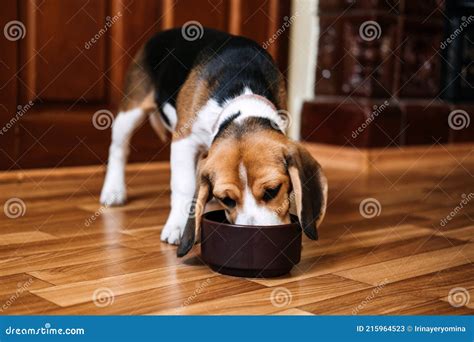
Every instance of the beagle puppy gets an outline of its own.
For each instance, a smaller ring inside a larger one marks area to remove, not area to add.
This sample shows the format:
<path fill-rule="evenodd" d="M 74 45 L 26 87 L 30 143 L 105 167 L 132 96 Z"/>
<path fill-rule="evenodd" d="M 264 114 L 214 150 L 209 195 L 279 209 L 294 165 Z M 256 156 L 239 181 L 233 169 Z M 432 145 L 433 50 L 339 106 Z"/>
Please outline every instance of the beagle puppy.
<path fill-rule="evenodd" d="M 172 132 L 171 155 L 171 211 L 161 234 L 162 241 L 178 245 L 178 256 L 186 255 L 200 237 L 200 222 L 206 203 L 214 197 L 224 208 L 230 223 L 260 225 L 289 223 L 290 204 L 294 203 L 295 210 L 305 234 L 312 239 L 318 239 L 317 228 L 325 214 L 327 198 L 327 182 L 320 166 L 303 147 L 286 136 L 282 113 L 286 108 L 286 96 L 284 79 L 269 54 L 253 40 L 205 28 L 202 37 L 196 40 L 185 39 L 180 28 L 158 33 L 149 40 L 136 56 L 127 74 L 123 102 L 113 124 L 107 171 L 100 199 L 104 205 L 121 205 L 126 201 L 125 168 L 132 133 L 147 117 L 161 139 L 166 139 L 166 130 Z"/>

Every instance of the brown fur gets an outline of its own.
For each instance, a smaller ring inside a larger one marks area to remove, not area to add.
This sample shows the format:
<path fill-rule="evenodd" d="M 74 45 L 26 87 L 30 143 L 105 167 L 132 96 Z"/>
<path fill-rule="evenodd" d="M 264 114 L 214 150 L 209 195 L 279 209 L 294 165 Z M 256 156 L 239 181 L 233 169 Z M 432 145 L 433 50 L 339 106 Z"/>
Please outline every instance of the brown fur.
<path fill-rule="evenodd" d="M 282 110 L 287 110 L 287 102 L 286 83 L 284 77 L 281 73 L 279 79 L 278 94 L 277 98 L 278 100 L 278 108 Z"/>
<path fill-rule="evenodd" d="M 201 166 L 201 174 L 208 178 L 213 186 L 213 195 L 220 200 L 228 196 L 237 202 L 236 208 L 227 208 L 229 220 L 235 221 L 237 210 L 243 206 L 244 187 L 246 182 L 259 205 L 265 206 L 274 212 L 285 222 L 289 222 L 289 193 L 291 189 L 290 180 L 284 162 L 284 153 L 288 138 L 270 129 L 261 129 L 255 134 L 245 134 L 241 137 L 228 137 L 212 145 L 205 162 Z M 271 189 L 281 184 L 281 188 L 277 196 L 266 203 L 263 198 L 266 189 Z M 239 169 L 241 162 L 247 171 L 247 179 L 242 181 Z M 248 132 L 254 132 L 259 129 L 254 126 Z"/>
<path fill-rule="evenodd" d="M 120 111 L 127 111 L 135 108 L 140 107 L 148 114 L 156 116 L 152 121 L 152 125 L 156 132 L 163 141 L 166 140 L 167 132 L 161 120 L 155 118 L 160 115 L 154 99 L 154 91 L 152 82 L 144 68 L 144 52 L 142 48 L 137 53 L 128 70 L 125 81 L 124 94 L 120 106 Z M 180 91 L 177 98 L 176 109 L 178 118 L 177 125 L 173 134 L 173 139 L 178 140 L 187 137 L 191 132 L 199 110 L 206 104 L 209 99 L 211 90 L 207 81 L 199 76 L 202 74 L 198 66 L 191 71 Z M 279 109 L 286 110 L 287 106 L 286 99 L 286 84 L 283 76 L 281 73 L 278 81 L 277 106 Z"/>
<path fill-rule="evenodd" d="M 318 164 L 292 142 L 284 135 L 276 131 L 267 120 L 260 118 L 246 118 L 243 124 L 231 124 L 232 129 L 226 128 L 223 134 L 217 137 L 208 152 L 204 153 L 198 163 L 197 189 L 195 194 L 196 206 L 195 216 L 189 216 L 177 255 L 185 255 L 200 236 L 200 221 L 206 203 L 213 197 L 220 199 L 231 198 L 236 204 L 227 206 L 226 211 L 229 221 L 234 221 L 244 205 L 246 186 L 259 206 L 265 207 L 276 214 L 282 222 L 289 223 L 290 195 L 296 184 L 296 198 L 300 221 L 303 226 L 308 222 L 319 224 L 323 217 L 326 204 L 327 185 Z M 126 75 L 124 96 L 119 109 L 124 112 L 140 107 L 149 117 L 153 127 L 162 139 L 166 138 L 165 126 L 159 117 L 159 110 L 155 102 L 156 95 L 153 83 L 144 68 L 145 60 L 144 50 L 139 50 Z M 201 69 L 198 65 L 192 69 L 180 89 L 176 99 L 177 122 L 173 134 L 173 141 L 190 136 L 198 114 L 208 101 L 215 86 L 219 86 L 218 82 L 210 86 L 208 80 L 201 75 Z M 277 110 L 287 110 L 286 87 L 283 75 L 280 74 L 270 86 Z M 316 205 L 312 205 L 311 192 L 307 191 L 306 181 L 310 181 L 310 190 L 316 194 L 315 201 Z M 276 194 L 273 198 L 267 198 L 270 190 Z M 312 181 L 308 174 L 316 175 L 316 181 Z M 287 162 L 290 158 L 293 163 L 289 169 Z M 308 236 L 317 238 L 317 232 Z M 245 179 L 243 175 L 241 164 L 245 170 Z"/>
<path fill-rule="evenodd" d="M 288 223 L 290 219 L 289 213 L 291 203 L 295 202 L 299 221 L 307 236 L 314 240 L 318 238 L 317 228 L 325 214 L 327 199 L 327 184 L 326 179 L 319 165 L 302 146 L 290 140 L 284 135 L 270 128 L 256 118 L 248 118 L 244 123 L 231 125 L 222 136 L 215 141 L 209 150 L 198 163 L 196 199 L 196 215 L 189 217 L 181 243 L 178 249 L 178 256 L 183 256 L 189 252 L 195 242 L 199 240 L 202 209 L 212 197 L 218 198 L 226 210 L 227 217 L 231 222 L 235 222 L 239 210 L 243 206 L 245 186 L 248 186 L 258 205 L 263 206 L 277 214 L 282 222 Z M 263 200 L 265 189 L 272 189 L 281 184 L 280 189 L 277 195 L 268 201 Z M 229 197 L 236 202 L 235 208 L 229 207 L 222 201 L 225 197 Z M 247 179 L 242 179 L 240 168 L 241 163 L 245 168 Z"/>
<path fill-rule="evenodd" d="M 173 139 L 178 140 L 186 137 L 191 133 L 192 127 L 199 111 L 206 104 L 209 99 L 212 88 L 205 79 L 201 78 L 201 71 L 198 66 L 191 71 L 191 72 L 182 87 L 177 98 L 177 108 L 176 108 L 178 119 L 177 126 L 173 135 Z M 286 84 L 283 75 L 280 74 L 278 85 L 278 92 L 276 97 L 278 100 L 277 107 L 282 110 L 287 110 L 286 91 Z"/>
<path fill-rule="evenodd" d="M 144 62 L 143 59 L 144 57 L 143 50 L 140 50 L 135 57 L 127 71 L 124 87 L 124 95 L 120 104 L 120 111 L 127 111 L 142 106 L 142 104 L 145 100 L 153 91 L 152 81 L 145 71 L 143 66 Z"/>
<path fill-rule="evenodd" d="M 231 222 L 235 222 L 239 210 L 243 208 L 245 186 L 248 186 L 258 205 L 266 208 L 278 215 L 282 222 L 289 223 L 290 203 L 295 202 L 298 217 L 303 228 L 309 237 L 317 238 L 317 227 L 323 219 L 326 208 L 327 198 L 327 184 L 326 179 L 319 165 L 302 146 L 289 140 L 286 136 L 264 125 L 259 119 L 249 118 L 241 125 L 235 124 L 229 127 L 223 135 L 214 142 L 207 155 L 198 163 L 198 191 L 201 195 L 197 199 L 200 206 L 204 207 L 205 203 L 199 201 L 207 200 L 213 196 L 221 201 L 226 210 L 227 217 Z M 280 189 L 277 195 L 272 199 L 265 201 L 264 196 L 266 190 L 273 189 L 280 185 Z M 223 200 L 227 196 L 236 202 L 235 207 L 226 207 Z M 246 170 L 246 179 L 242 179 L 240 168 L 242 164 Z M 199 237 L 199 224 L 197 224 L 195 236 Z M 289 198 L 293 189 L 295 198 Z"/>
<path fill-rule="evenodd" d="M 156 105 L 152 81 L 146 72 L 143 66 L 144 61 L 143 60 L 144 56 L 142 49 L 136 55 L 129 68 L 125 80 L 124 91 L 124 95 L 120 104 L 120 111 L 128 111 L 140 107 L 150 119 L 152 126 L 159 137 L 163 141 L 167 141 L 167 131 L 160 118 L 159 110 Z"/>
<path fill-rule="evenodd" d="M 319 164 L 304 147 L 296 143 L 291 143 L 288 147 L 288 151 L 286 157 L 288 167 L 288 171 L 293 187 L 296 199 L 295 204 L 300 223 L 307 236 L 314 240 L 318 239 L 318 233 L 317 229 L 324 217 L 327 204 L 327 181 Z"/>
<path fill-rule="evenodd" d="M 305 149 L 271 126 L 267 119 L 253 117 L 238 123 L 232 123 L 216 137 L 208 152 L 203 154 L 197 165 L 197 187 L 195 195 L 196 211 L 195 215 L 189 217 L 177 253 L 180 257 L 186 255 L 200 236 L 201 217 L 206 203 L 213 197 L 219 200 L 226 211 L 226 216 L 230 222 L 235 222 L 244 205 L 246 186 L 250 190 L 257 205 L 277 214 L 281 222 L 290 223 L 290 206 L 294 202 L 301 227 L 309 238 L 318 239 L 317 229 L 325 214 L 327 199 L 327 182 L 320 166 Z M 274 198 L 264 198 L 265 192 L 280 187 Z M 245 175 L 241 171 L 241 165 L 245 168 Z M 229 204 L 227 197 L 234 203 Z"/>
<path fill-rule="evenodd" d="M 199 68 L 195 68 L 191 72 L 182 87 L 178 95 L 177 100 L 176 108 L 178 119 L 175 131 L 173 133 L 173 139 L 176 140 L 187 137 L 191 132 L 194 123 L 197 117 L 197 114 L 202 107 L 206 104 L 209 99 L 210 90 L 206 81 L 200 77 L 200 72 Z"/>

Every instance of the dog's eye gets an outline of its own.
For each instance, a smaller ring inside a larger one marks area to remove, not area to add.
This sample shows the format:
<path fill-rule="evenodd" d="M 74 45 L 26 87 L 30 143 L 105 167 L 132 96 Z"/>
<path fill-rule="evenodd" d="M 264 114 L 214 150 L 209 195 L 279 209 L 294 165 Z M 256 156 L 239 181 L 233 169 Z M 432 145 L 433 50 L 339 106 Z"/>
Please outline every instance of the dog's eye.
<path fill-rule="evenodd" d="M 236 205 L 236 201 L 229 197 L 226 197 L 219 200 L 227 207 L 232 208 L 234 208 Z"/>
<path fill-rule="evenodd" d="M 263 196 L 263 200 L 266 202 L 267 202 L 275 198 L 278 194 L 281 188 L 281 184 L 273 188 L 267 189 L 265 191 Z"/>

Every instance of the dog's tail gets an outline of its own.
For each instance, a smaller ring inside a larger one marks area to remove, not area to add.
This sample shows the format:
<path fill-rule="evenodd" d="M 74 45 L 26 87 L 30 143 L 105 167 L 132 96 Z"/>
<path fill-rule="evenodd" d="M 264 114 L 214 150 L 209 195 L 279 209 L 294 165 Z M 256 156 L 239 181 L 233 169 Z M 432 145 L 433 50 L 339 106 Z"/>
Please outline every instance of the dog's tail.
<path fill-rule="evenodd" d="M 124 96 L 120 104 L 121 111 L 127 111 L 139 107 L 148 117 L 151 125 L 158 136 L 163 142 L 167 141 L 169 137 L 167 133 L 167 129 L 161 118 L 161 114 L 155 100 L 155 92 L 153 88 L 153 83 L 150 77 L 146 72 L 144 51 L 142 47 L 137 53 L 127 71 L 125 78 Z"/>

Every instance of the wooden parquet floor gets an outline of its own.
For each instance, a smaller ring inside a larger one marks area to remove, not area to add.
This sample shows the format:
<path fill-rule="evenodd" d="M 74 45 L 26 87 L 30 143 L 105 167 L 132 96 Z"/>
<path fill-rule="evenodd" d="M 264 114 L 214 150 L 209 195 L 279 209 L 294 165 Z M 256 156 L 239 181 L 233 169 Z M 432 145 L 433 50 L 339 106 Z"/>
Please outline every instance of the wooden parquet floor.
<path fill-rule="evenodd" d="M 175 247 L 160 242 L 160 231 L 169 211 L 169 172 L 168 163 L 130 166 L 127 176 L 129 203 L 121 208 L 101 208 L 97 201 L 103 178 L 103 168 L 96 167 L 5 173 L 0 176 L 0 202 L 5 210 L 0 215 L 0 314 L 281 314 L 294 315 L 329 314 L 474 314 L 474 198 L 469 201 L 469 194 L 474 193 L 474 159 L 422 169 L 416 165 L 402 170 L 375 170 L 369 173 L 330 169 L 325 170 L 329 180 L 329 204 L 326 218 L 320 230 L 320 241 L 314 242 L 304 238 L 302 260 L 289 275 L 274 279 L 242 279 L 216 274 L 200 261 L 198 247 L 185 259 L 175 258 Z M 361 213 L 360 202 L 367 200 L 376 203 L 374 212 Z M 452 212 L 454 217 L 443 227 L 441 220 Z M 460 207 L 463 198 L 468 202 Z M 19 211 L 14 211 L 15 200 Z"/>

